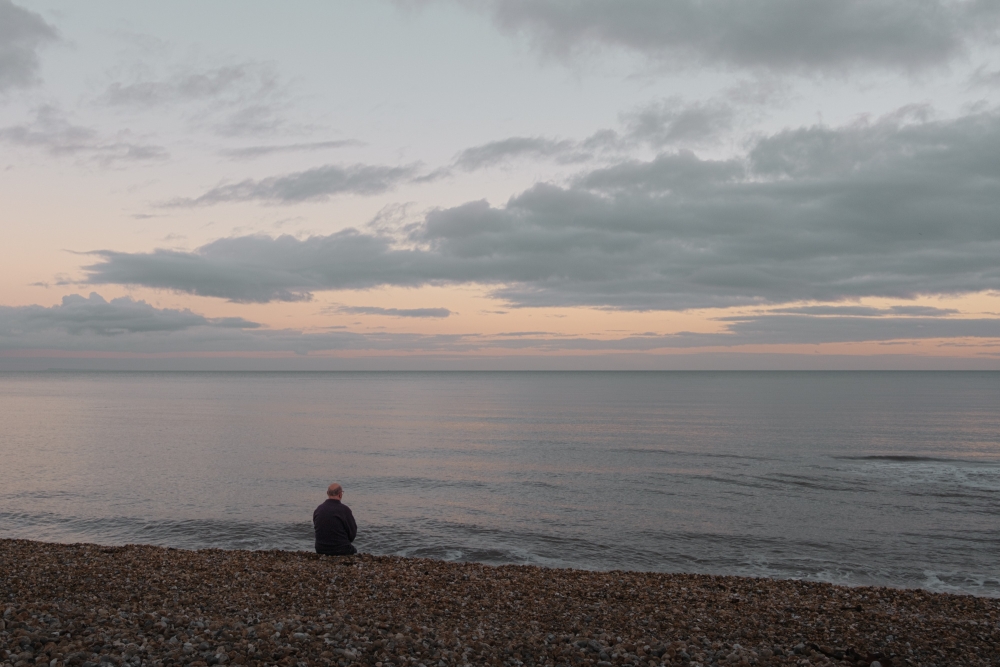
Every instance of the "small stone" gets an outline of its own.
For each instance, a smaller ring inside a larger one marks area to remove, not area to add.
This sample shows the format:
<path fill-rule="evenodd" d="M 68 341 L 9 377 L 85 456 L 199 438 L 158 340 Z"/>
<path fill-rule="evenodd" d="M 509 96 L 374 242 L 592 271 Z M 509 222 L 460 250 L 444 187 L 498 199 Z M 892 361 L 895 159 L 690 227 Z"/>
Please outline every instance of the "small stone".
<path fill-rule="evenodd" d="M 134 545 L 103 551 L 84 545 L 55 545 L 0 539 L 0 560 L 9 568 L 3 609 L 6 632 L 0 641 L 0 667 L 139 667 L 157 664 L 197 667 L 261 664 L 288 667 L 303 664 L 337 667 L 362 664 L 401 667 L 496 664 L 511 667 L 540 660 L 568 666 L 581 660 L 599 664 L 735 666 L 804 663 L 858 665 L 887 664 L 877 646 L 901 644 L 891 623 L 908 620 L 905 653 L 912 664 L 940 664 L 940 647 L 959 639 L 986 664 L 1000 663 L 994 632 L 1000 609 L 998 600 L 866 587 L 851 589 L 815 582 L 748 580 L 737 577 L 617 571 L 591 572 L 362 555 L 348 572 L 313 554 L 292 552 L 186 551 Z M 730 607 L 740 600 L 739 614 L 716 616 L 705 610 Z M 753 606 L 741 604 L 752 595 Z"/>

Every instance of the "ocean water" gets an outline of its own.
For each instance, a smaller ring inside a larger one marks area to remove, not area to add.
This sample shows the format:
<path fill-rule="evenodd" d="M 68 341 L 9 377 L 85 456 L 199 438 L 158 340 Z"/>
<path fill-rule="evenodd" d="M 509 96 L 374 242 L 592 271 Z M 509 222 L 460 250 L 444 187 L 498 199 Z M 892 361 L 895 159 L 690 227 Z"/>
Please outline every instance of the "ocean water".
<path fill-rule="evenodd" d="M 560 567 L 692 572 L 819 580 L 845 584 L 873 584 L 1000 596 L 1000 373 L 893 372 L 431 373 L 0 373 L 0 537 L 109 544 L 146 543 L 185 548 L 312 549 L 311 515 L 330 481 L 339 481 L 360 525 L 357 547 L 363 552 Z"/>

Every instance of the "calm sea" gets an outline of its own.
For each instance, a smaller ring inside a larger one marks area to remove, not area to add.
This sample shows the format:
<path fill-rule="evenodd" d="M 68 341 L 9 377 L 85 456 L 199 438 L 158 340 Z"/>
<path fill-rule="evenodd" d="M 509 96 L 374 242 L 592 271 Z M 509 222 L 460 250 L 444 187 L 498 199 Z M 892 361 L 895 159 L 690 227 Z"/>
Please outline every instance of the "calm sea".
<path fill-rule="evenodd" d="M 0 536 L 65 542 L 146 543 L 186 548 L 311 549 L 311 514 L 331 480 L 341 481 L 359 523 L 358 548 L 371 553 L 579 568 L 701 572 L 900 586 L 1000 596 L 1000 373 L 885 372 L 409 373 L 3 373 L 0 383 Z"/>

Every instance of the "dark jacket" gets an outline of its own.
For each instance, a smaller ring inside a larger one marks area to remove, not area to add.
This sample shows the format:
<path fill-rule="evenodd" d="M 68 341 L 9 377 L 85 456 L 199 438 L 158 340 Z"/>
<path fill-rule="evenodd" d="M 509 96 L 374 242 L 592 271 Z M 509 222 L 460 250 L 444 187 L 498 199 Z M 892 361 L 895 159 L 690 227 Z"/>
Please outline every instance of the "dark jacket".
<path fill-rule="evenodd" d="M 313 515 L 316 549 L 318 553 L 341 554 L 352 554 L 357 552 L 352 543 L 357 535 L 357 525 L 349 507 L 334 499 L 328 499 L 316 508 Z"/>

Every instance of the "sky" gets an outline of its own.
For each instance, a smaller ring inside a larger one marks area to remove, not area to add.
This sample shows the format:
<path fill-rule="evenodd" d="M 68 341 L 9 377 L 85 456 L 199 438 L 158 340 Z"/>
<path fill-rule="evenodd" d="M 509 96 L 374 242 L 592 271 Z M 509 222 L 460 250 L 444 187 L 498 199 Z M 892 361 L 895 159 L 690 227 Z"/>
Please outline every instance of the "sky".
<path fill-rule="evenodd" d="M 330 0 L 139 3 L 122 0 L 0 0 L 0 370 L 61 368 L 219 370 L 1000 369 L 1000 4 L 992 0 Z"/>

